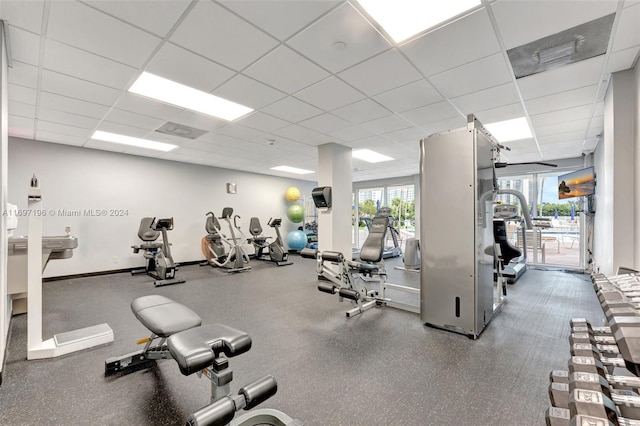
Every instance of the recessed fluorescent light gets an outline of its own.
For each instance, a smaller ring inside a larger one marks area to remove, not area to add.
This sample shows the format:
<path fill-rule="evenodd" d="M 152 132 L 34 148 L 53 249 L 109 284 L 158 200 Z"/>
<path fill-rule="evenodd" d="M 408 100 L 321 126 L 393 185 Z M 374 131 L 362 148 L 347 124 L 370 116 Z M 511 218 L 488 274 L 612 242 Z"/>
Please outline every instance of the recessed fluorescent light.
<path fill-rule="evenodd" d="M 91 138 L 92 139 L 137 147 L 162 151 L 168 152 L 178 147 L 176 145 L 159 142 L 138 138 L 117 134 L 101 131 L 95 131 Z"/>
<path fill-rule="evenodd" d="M 376 20 L 389 35 L 398 43 L 407 39 L 423 31 L 481 4 L 481 0 L 451 0 L 447 1 L 437 0 L 358 0 L 358 2 L 372 18 Z"/>
<path fill-rule="evenodd" d="M 375 163 L 393 160 L 393 158 L 387 156 L 367 149 L 359 149 L 361 150 L 356 150 L 352 152 L 352 157 L 371 163 Z"/>
<path fill-rule="evenodd" d="M 305 174 L 314 173 L 313 171 L 297 168 L 286 166 L 278 166 L 276 167 L 272 167 L 271 170 L 281 171 L 283 172 L 299 174 Z"/>
<path fill-rule="evenodd" d="M 530 138 L 533 136 L 525 117 L 518 118 L 484 125 L 494 137 L 500 142 L 507 142 L 517 140 Z"/>
<path fill-rule="evenodd" d="M 253 109 L 213 95 L 190 87 L 155 75 L 144 71 L 128 91 L 137 94 L 180 107 L 230 121 L 234 120 L 253 111 Z"/>

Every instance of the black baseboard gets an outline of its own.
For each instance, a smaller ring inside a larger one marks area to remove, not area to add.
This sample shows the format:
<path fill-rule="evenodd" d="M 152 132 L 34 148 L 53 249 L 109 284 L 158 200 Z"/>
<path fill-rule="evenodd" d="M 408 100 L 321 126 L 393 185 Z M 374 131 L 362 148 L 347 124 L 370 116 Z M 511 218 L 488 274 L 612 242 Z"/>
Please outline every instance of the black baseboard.
<path fill-rule="evenodd" d="M 135 269 L 139 269 L 140 267 L 134 268 L 129 268 L 110 270 L 68 275 L 52 277 L 43 278 L 43 282 L 48 282 L 62 280 L 83 278 L 90 277 L 130 272 Z M 190 265 L 199 264 L 203 262 L 203 260 L 192 261 L 182 262 L 177 265 L 179 266 L 185 266 Z"/>

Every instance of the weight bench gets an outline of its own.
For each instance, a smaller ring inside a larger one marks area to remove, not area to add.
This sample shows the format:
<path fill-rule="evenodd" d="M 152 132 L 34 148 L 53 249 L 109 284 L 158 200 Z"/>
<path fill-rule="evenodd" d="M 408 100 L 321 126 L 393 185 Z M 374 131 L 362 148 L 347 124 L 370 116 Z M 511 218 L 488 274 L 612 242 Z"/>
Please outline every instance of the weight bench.
<path fill-rule="evenodd" d="M 243 387 L 236 396 L 231 396 L 230 384 L 233 378 L 228 359 L 242 354 L 250 350 L 253 341 L 247 333 L 222 324 L 211 324 L 203 325 L 200 317 L 189 308 L 166 297 L 158 295 L 149 295 L 132 300 L 131 307 L 134 315 L 151 333 L 151 337 L 138 341 L 139 344 L 145 343 L 145 347 L 141 350 L 118 357 L 109 358 L 105 362 L 105 375 L 129 372 L 154 365 L 157 359 L 175 359 L 182 374 L 186 376 L 196 373 L 200 378 L 204 374 L 211 382 L 211 395 L 210 404 L 193 413 L 187 421 L 187 425 L 195 426 L 210 425 L 249 425 L 265 423 L 276 425 L 301 425 L 303 424 L 278 411 L 269 409 L 257 410 L 234 420 L 235 413 L 241 409 L 249 410 L 277 393 L 277 384 L 273 376 L 268 375 Z M 259 416 L 260 421 L 254 423 Z"/>

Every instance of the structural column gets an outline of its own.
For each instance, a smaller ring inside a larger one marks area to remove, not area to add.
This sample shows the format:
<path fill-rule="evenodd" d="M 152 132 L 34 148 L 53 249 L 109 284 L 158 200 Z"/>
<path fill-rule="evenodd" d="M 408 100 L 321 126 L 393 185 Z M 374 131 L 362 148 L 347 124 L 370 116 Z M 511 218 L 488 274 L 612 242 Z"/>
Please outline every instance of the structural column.
<path fill-rule="evenodd" d="M 8 56 L 5 33 L 9 29 L 5 27 L 5 22 L 0 20 L 0 211 L 5 212 L 7 207 L 8 179 L 8 86 L 7 80 L 8 66 Z M 7 217 L 3 213 L 0 217 L 0 239 L 2 242 L 0 245 L 0 385 L 2 382 L 2 371 L 4 364 L 4 358 L 7 340 L 9 319 L 11 314 L 7 294 L 7 257 L 8 255 L 6 242 L 8 237 L 6 228 L 7 224 Z"/>
<path fill-rule="evenodd" d="M 352 208 L 352 149 L 348 147 L 334 143 L 329 143 L 318 146 L 318 186 L 330 186 L 332 190 L 332 207 L 328 209 L 319 209 L 318 216 L 318 242 L 320 251 L 328 250 L 342 252 L 347 259 L 351 261 L 352 245 L 352 220 L 351 216 Z"/>

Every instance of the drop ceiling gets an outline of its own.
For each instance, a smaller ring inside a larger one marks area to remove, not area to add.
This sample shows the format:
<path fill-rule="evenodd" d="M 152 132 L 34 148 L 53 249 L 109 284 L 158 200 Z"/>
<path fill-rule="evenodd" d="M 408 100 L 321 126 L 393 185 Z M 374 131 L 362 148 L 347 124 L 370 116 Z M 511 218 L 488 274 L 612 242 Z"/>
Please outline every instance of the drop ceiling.
<path fill-rule="evenodd" d="M 533 138 L 508 143 L 512 150 L 506 155 L 509 162 L 544 161 L 574 157 L 593 151 L 603 130 L 603 99 L 611 73 L 634 67 L 640 52 L 640 1 L 486 0 L 477 8 L 398 45 L 354 1 L 188 0 L 136 1 L 4 0 L 0 3 L 0 16 L 8 25 L 12 66 L 9 70 L 9 134 L 15 137 L 279 176 L 293 176 L 269 168 L 282 165 L 317 171 L 317 145 L 335 142 L 355 149 L 368 148 L 395 159 L 374 165 L 354 159 L 354 182 L 418 174 L 418 140 L 430 134 L 464 126 L 467 114 L 473 113 L 485 124 L 524 116 L 532 126 Z M 606 54 L 516 80 L 506 51 L 610 14 L 615 14 Z M 144 70 L 247 106 L 256 111 L 231 123 L 134 95 L 127 90 Z M 89 139 L 96 129 L 179 145 L 168 153 L 126 147 Z M 169 122 L 207 132 L 194 139 L 155 131 Z M 316 172 L 299 178 L 316 181 Z"/>

